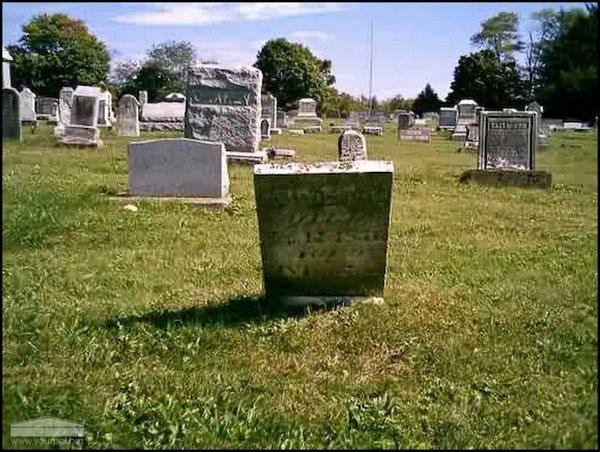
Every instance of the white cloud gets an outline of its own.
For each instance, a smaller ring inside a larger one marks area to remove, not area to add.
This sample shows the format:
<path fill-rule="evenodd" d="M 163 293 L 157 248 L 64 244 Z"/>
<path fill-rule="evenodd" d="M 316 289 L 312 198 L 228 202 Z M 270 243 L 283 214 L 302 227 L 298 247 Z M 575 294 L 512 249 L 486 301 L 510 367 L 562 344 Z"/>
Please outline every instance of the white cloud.
<path fill-rule="evenodd" d="M 116 16 L 112 20 L 116 22 L 143 25 L 162 25 L 177 26 L 215 24 L 224 22 L 266 20 L 278 18 L 337 12 L 344 10 L 344 4 L 340 3 L 258 3 L 144 3 L 139 5 L 149 10 L 128 13 Z"/>
<path fill-rule="evenodd" d="M 216 60 L 219 64 L 232 67 L 239 66 L 249 66 L 255 63 L 257 53 L 267 40 L 252 41 L 238 40 L 202 40 L 202 41 L 193 41 L 199 60 Z"/>
<path fill-rule="evenodd" d="M 311 41 L 315 40 L 324 41 L 328 41 L 332 40 L 334 36 L 328 33 L 319 31 L 296 31 L 289 34 L 290 39 L 302 41 Z"/>

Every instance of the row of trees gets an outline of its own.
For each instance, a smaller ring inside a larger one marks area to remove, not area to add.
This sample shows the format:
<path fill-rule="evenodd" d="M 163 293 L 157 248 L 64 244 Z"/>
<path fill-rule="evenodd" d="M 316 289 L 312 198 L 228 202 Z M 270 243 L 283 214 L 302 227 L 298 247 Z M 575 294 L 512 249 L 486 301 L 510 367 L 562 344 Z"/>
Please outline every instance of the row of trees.
<path fill-rule="evenodd" d="M 517 32 L 519 19 L 516 13 L 502 12 L 482 23 L 482 29 L 471 37 L 471 43 L 482 50 L 460 57 L 446 101 L 446 105 L 453 105 L 461 99 L 470 98 L 487 108 L 521 107 L 534 100 L 545 106 L 545 114 L 554 117 L 590 119 L 597 115 L 598 73 L 597 59 L 598 19 L 597 4 L 587 4 L 585 9 L 579 8 L 564 10 L 543 9 L 532 16 L 538 27 L 528 33 L 527 40 L 523 41 Z M 523 64 L 517 64 L 518 55 L 523 57 Z"/>
<path fill-rule="evenodd" d="M 436 111 L 444 104 L 450 106 L 465 98 L 469 98 L 490 109 L 509 107 L 521 108 L 534 99 L 544 105 L 548 116 L 590 119 L 597 114 L 597 4 L 588 4 L 585 9 L 556 10 L 545 9 L 533 14 L 538 27 L 530 32 L 524 42 L 518 34 L 518 15 L 510 12 L 502 12 L 482 23 L 481 30 L 471 37 L 471 44 L 481 50 L 459 58 L 449 93 L 443 103 L 428 83 L 416 99 L 406 99 L 401 94 L 380 102 L 377 98 L 355 97 L 336 89 L 331 60 L 320 60 L 304 45 L 281 38 L 268 41 L 260 50 L 254 65 L 263 72 L 263 90 L 276 96 L 281 107 L 287 110 L 294 108 L 297 100 L 303 97 L 311 97 L 317 100 L 319 114 L 344 118 L 354 111 L 370 110 L 387 114 L 397 110 L 412 110 L 419 115 L 427 111 Z M 150 102 L 164 98 L 169 92 L 185 92 L 186 72 L 198 59 L 193 45 L 185 41 L 171 41 L 152 46 L 141 61 L 126 61 L 116 64 L 109 77 L 110 55 L 105 45 L 89 32 L 84 23 L 62 14 L 41 14 L 22 27 L 23 34 L 18 43 L 7 47 L 13 58 L 13 78 L 17 87 L 27 86 L 40 95 L 56 96 L 61 87 L 82 84 L 98 85 L 110 89 L 116 98 L 127 93 L 136 95 L 141 90 L 148 90 Z M 523 64 L 516 63 L 520 54 Z"/>

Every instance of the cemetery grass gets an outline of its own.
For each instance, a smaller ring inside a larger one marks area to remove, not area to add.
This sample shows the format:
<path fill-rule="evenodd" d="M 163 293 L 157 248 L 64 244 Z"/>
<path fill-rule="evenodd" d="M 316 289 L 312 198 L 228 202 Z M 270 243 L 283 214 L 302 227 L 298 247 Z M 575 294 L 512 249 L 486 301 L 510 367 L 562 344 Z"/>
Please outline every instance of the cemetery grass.
<path fill-rule="evenodd" d="M 458 184 L 460 172 L 476 167 L 476 154 L 456 152 L 458 144 L 438 135 L 431 143 L 398 143 L 391 128 L 383 137 L 367 136 L 369 158 L 394 160 L 395 168 L 385 303 L 305 312 L 279 310 L 261 298 L 262 277 L 251 166 L 230 165 L 233 205 L 221 214 L 179 204 L 136 202 L 137 213 L 108 197 L 127 190 L 127 141 L 103 130 L 104 149 L 58 148 L 49 126 L 40 126 L 35 135 L 25 128 L 23 143 L 2 143 L 3 447 L 20 447 L 10 440 L 10 423 L 47 416 L 84 423 L 86 448 L 597 448 L 597 133 L 556 133 L 538 154 L 538 169 L 553 172 L 553 190 L 500 189 Z M 300 161 L 336 160 L 337 135 L 324 134 L 299 137 L 277 136 L 269 141 L 294 149 Z M 178 134 L 143 133 L 141 140 Z"/>

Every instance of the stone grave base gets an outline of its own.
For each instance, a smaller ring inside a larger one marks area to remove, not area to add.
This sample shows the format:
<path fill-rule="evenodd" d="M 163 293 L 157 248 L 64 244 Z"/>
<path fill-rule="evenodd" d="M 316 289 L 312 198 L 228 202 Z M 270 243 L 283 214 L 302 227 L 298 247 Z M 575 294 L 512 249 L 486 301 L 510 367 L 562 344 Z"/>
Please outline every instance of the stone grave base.
<path fill-rule="evenodd" d="M 109 199 L 118 201 L 131 203 L 132 202 L 146 201 L 169 202 L 189 204 L 195 207 L 219 211 L 223 210 L 230 205 L 232 200 L 231 195 L 228 195 L 222 198 L 189 197 L 170 196 L 168 197 L 140 196 L 135 196 L 128 193 L 119 193 L 117 196 L 109 197 Z"/>
<path fill-rule="evenodd" d="M 350 126 L 331 126 L 330 129 L 330 133 L 341 133 L 345 131 L 352 130 L 352 127 Z"/>
<path fill-rule="evenodd" d="M 276 299 L 285 307 L 331 306 L 355 304 L 355 303 L 376 304 L 383 304 L 385 300 L 381 297 L 355 296 L 283 296 Z"/>
<path fill-rule="evenodd" d="M 293 136 L 297 136 L 304 135 L 304 130 L 302 129 L 288 129 L 288 134 Z"/>
<path fill-rule="evenodd" d="M 429 135 L 420 135 L 408 134 L 410 135 L 404 134 L 400 134 L 400 141 L 412 141 L 429 143 L 431 140 L 431 136 Z"/>
<path fill-rule="evenodd" d="M 384 134 L 383 129 L 382 127 L 376 126 L 364 126 L 363 129 L 362 133 L 365 134 L 376 135 L 380 135 L 380 136 Z"/>
<path fill-rule="evenodd" d="M 228 161 L 232 161 L 242 163 L 252 164 L 265 163 L 268 159 L 267 152 L 263 151 L 248 152 L 236 151 L 226 151 L 226 157 Z"/>
<path fill-rule="evenodd" d="M 551 173 L 540 171 L 506 170 L 468 170 L 461 174 L 459 181 L 462 183 L 467 183 L 474 182 L 481 185 L 486 185 L 498 187 L 512 186 L 516 187 L 533 188 L 551 188 L 552 178 Z"/>
<path fill-rule="evenodd" d="M 99 131 L 97 128 L 88 126 L 66 126 L 60 140 L 60 145 L 69 145 L 84 146 L 101 147 L 103 143 L 100 137 Z"/>
<path fill-rule="evenodd" d="M 274 158 L 278 157 L 291 158 L 295 157 L 296 151 L 292 149 L 274 148 L 264 148 L 263 151 L 266 152 L 269 158 Z"/>
<path fill-rule="evenodd" d="M 273 135 L 281 135 L 282 132 L 281 129 L 277 128 L 274 128 L 270 129 L 270 134 Z"/>
<path fill-rule="evenodd" d="M 306 127 L 302 130 L 304 130 L 304 133 L 321 133 L 322 131 L 322 127 L 320 126 L 309 126 L 311 127 Z"/>
<path fill-rule="evenodd" d="M 177 122 L 140 122 L 139 124 L 140 130 L 147 131 L 163 131 L 167 130 L 184 131 L 184 124 L 182 120 Z"/>

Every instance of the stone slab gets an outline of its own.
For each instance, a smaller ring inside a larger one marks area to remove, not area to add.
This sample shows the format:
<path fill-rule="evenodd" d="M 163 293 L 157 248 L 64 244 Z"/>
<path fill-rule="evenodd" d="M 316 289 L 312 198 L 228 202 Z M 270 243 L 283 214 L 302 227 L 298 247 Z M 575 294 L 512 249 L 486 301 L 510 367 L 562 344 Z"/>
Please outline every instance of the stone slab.
<path fill-rule="evenodd" d="M 248 67 L 236 69 L 213 66 L 197 66 L 189 70 L 187 99 L 186 103 L 184 137 L 189 138 L 223 143 L 227 151 L 253 152 L 258 149 L 261 137 L 259 124 L 261 112 L 261 96 L 262 74 L 260 70 Z"/>
<path fill-rule="evenodd" d="M 256 164 L 263 163 L 267 162 L 268 158 L 267 152 L 263 151 L 248 152 L 226 151 L 226 157 L 228 161 L 250 164 Z"/>
<path fill-rule="evenodd" d="M 381 299 L 383 295 L 385 277 L 393 179 L 393 162 L 364 160 L 351 162 L 300 163 L 255 165 L 254 179 L 265 290 L 267 297 L 295 304 L 308 304 L 314 301 L 345 299 Z"/>
<path fill-rule="evenodd" d="M 305 134 L 303 133 L 305 133 L 303 129 L 288 129 L 288 134 L 294 136 L 300 136 Z"/>
<path fill-rule="evenodd" d="M 83 146 L 100 147 L 103 145 L 98 128 L 85 126 L 70 125 L 65 127 L 59 143 L 62 145 L 70 145 Z"/>
<path fill-rule="evenodd" d="M 222 143 L 207 142 L 182 138 L 173 138 L 130 143 L 128 147 L 129 193 L 133 196 L 180 197 L 198 197 L 221 198 L 229 194 L 229 179 L 226 158 L 225 149 Z"/>
<path fill-rule="evenodd" d="M 478 184 L 499 187 L 503 187 L 508 186 L 530 188 L 539 188 L 543 189 L 550 188 L 552 183 L 552 174 L 542 171 L 528 171 L 506 170 L 468 170 L 461 174 L 459 181 L 462 183 L 469 183 L 473 182 Z"/>

